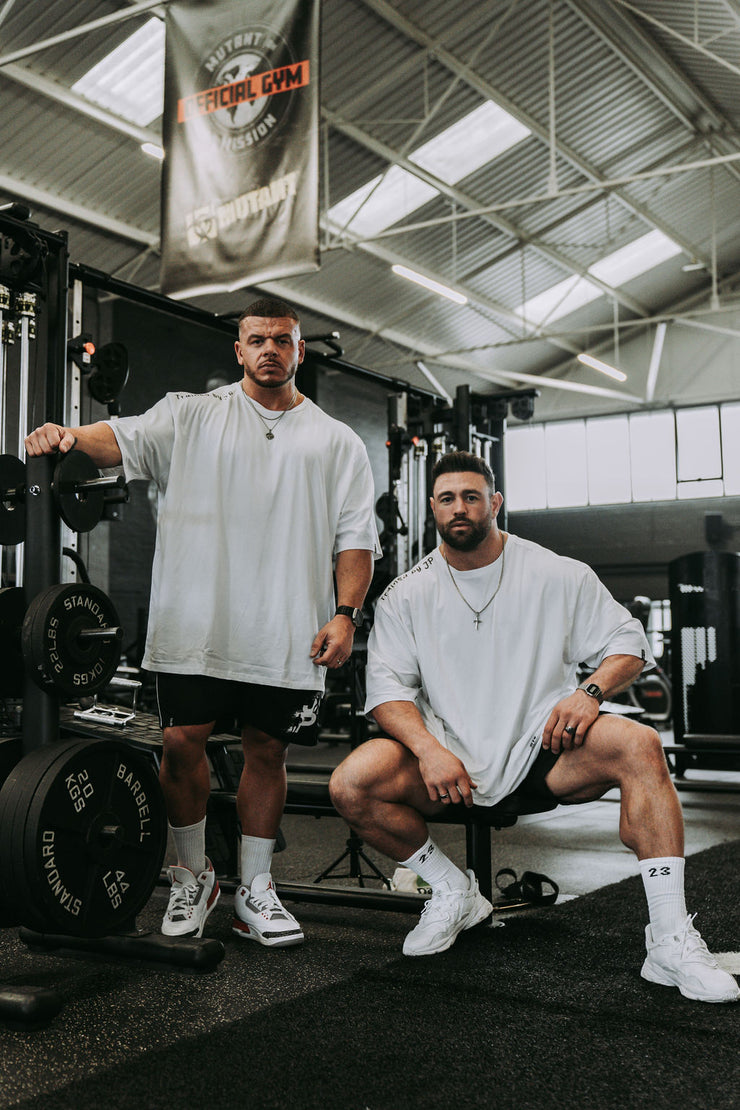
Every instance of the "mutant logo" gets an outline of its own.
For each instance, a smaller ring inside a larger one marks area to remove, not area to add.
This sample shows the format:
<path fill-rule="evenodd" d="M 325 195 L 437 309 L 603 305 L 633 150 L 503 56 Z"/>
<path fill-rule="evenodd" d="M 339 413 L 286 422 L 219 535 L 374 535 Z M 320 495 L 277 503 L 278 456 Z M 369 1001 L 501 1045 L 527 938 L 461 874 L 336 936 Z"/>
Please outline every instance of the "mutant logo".
<path fill-rule="evenodd" d="M 288 115 L 294 90 L 310 84 L 309 59 L 296 59 L 286 39 L 275 29 L 259 25 L 230 34 L 209 51 L 202 62 L 197 81 L 198 92 L 178 100 L 178 123 L 185 124 L 190 120 L 205 117 L 217 134 L 221 148 L 235 154 L 251 150 L 273 138 Z"/>

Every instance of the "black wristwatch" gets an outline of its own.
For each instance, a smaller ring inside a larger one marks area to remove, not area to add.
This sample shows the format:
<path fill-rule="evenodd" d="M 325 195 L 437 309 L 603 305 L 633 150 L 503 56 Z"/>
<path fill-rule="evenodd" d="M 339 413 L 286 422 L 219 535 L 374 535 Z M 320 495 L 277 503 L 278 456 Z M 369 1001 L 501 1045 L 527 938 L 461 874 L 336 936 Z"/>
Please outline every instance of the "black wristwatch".
<path fill-rule="evenodd" d="M 342 615 L 350 618 L 356 628 L 360 628 L 363 624 L 364 618 L 363 610 L 360 608 L 354 608 L 350 606 L 342 605 L 337 605 L 335 615 Z"/>
<path fill-rule="evenodd" d="M 596 699 L 600 706 L 603 702 L 604 698 L 604 693 L 596 683 L 588 683 L 580 686 L 577 688 L 582 690 L 590 696 Z"/>

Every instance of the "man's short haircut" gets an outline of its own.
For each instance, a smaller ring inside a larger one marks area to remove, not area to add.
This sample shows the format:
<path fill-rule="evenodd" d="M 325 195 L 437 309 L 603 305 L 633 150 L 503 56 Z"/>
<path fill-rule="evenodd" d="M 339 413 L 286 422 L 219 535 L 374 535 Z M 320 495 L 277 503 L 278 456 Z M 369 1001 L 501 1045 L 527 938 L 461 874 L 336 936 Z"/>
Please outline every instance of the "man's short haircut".
<path fill-rule="evenodd" d="M 246 307 L 241 313 L 237 322 L 239 327 L 244 319 L 248 317 L 279 318 L 289 318 L 294 320 L 300 325 L 299 317 L 295 308 L 286 302 L 275 299 L 261 298 Z"/>
<path fill-rule="evenodd" d="M 443 455 L 435 464 L 432 471 L 432 490 L 438 477 L 447 473 L 472 472 L 478 473 L 485 478 L 491 494 L 495 493 L 495 484 L 493 472 L 484 459 L 469 452 L 463 451 L 456 451 Z"/>

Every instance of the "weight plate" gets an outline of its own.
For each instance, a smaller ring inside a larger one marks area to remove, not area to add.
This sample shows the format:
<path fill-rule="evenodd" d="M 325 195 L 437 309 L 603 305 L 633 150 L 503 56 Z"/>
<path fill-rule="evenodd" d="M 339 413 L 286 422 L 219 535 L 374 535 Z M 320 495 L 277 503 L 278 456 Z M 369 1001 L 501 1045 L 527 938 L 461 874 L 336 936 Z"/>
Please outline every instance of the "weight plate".
<path fill-rule="evenodd" d="M 152 761 L 122 741 L 75 740 L 54 744 L 28 755 L 14 770 L 0 793 L 0 868 L 9 875 L 18 903 L 17 916 L 31 928 L 82 936 L 101 936 L 127 929 L 149 899 L 160 873 L 166 844 L 167 827 L 164 803 Z"/>
<path fill-rule="evenodd" d="M 82 451 L 72 450 L 61 456 L 55 467 L 52 484 L 52 492 L 60 515 L 70 529 L 76 532 L 87 532 L 96 526 L 102 518 L 105 500 L 103 488 L 95 487 L 86 489 L 79 487 L 79 483 L 99 478 L 100 474 L 98 468 L 89 456 Z"/>
<path fill-rule="evenodd" d="M 21 632 L 26 606 L 24 590 L 20 587 L 0 588 L 0 697 L 20 697 L 23 693 L 25 671 L 21 646 Z"/>
<path fill-rule="evenodd" d="M 111 404 L 116 401 L 127 382 L 129 373 L 127 348 L 119 342 L 111 342 L 98 349 L 95 354 L 93 367 L 87 379 L 88 390 L 93 399 L 102 404 Z"/>
<path fill-rule="evenodd" d="M 30 800 L 38 784 L 41 771 L 48 766 L 51 759 L 58 760 L 64 758 L 68 744 L 38 750 L 20 760 L 10 773 L 0 793 L 0 865 L 4 876 L 7 905 L 3 905 L 4 912 L 10 912 L 17 924 L 25 924 L 33 928 L 45 928 L 43 920 L 35 916 L 22 854 L 25 819 Z"/>
<path fill-rule="evenodd" d="M 48 691 L 50 687 L 67 696 L 94 694 L 106 686 L 115 672 L 119 662 L 121 634 L 117 614 L 112 602 L 101 589 L 86 583 L 53 585 L 33 599 L 24 619 L 21 635 L 22 654 L 31 676 L 41 688 Z M 111 629 L 111 638 L 85 637 L 87 632 L 98 632 Z"/>
<path fill-rule="evenodd" d="M 25 486 L 25 464 L 14 455 L 2 454 L 0 458 L 0 526 L 0 546 L 13 546 L 23 541 L 25 537 L 26 527 Z"/>

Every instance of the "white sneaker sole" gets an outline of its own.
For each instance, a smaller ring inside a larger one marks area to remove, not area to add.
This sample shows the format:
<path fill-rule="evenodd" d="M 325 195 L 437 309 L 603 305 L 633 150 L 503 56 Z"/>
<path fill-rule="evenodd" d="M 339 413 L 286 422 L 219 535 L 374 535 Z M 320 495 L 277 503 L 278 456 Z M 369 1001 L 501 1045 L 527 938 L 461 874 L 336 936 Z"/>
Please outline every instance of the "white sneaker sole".
<path fill-rule="evenodd" d="M 455 933 L 436 946 L 416 951 L 407 951 L 404 942 L 403 954 L 412 957 L 420 957 L 438 954 L 447 950 L 453 945 L 460 933 L 469 929 L 482 922 L 493 913 L 493 906 L 481 894 L 472 914 Z"/>
<path fill-rule="evenodd" d="M 220 890 L 218 890 L 214 899 L 207 907 L 200 924 L 199 928 L 181 932 L 167 932 L 164 922 L 161 929 L 161 934 L 172 939 L 188 939 L 193 938 L 197 939 L 202 937 L 203 931 L 208 918 L 218 902 L 220 897 Z"/>
<path fill-rule="evenodd" d="M 265 935 L 253 926 L 247 924 L 235 916 L 232 925 L 232 933 L 244 940 L 251 940 L 269 947 L 284 947 L 295 946 L 303 943 L 305 935 L 301 932 L 297 933 Z"/>
<path fill-rule="evenodd" d="M 641 977 L 650 982 L 659 985 L 677 988 L 683 996 L 691 1000 L 713 1003 L 724 1003 L 740 1001 L 740 987 L 733 992 L 731 988 L 724 994 L 720 996 L 711 996 L 693 993 L 679 983 L 677 979 L 656 968 L 646 960 L 641 970 Z"/>

